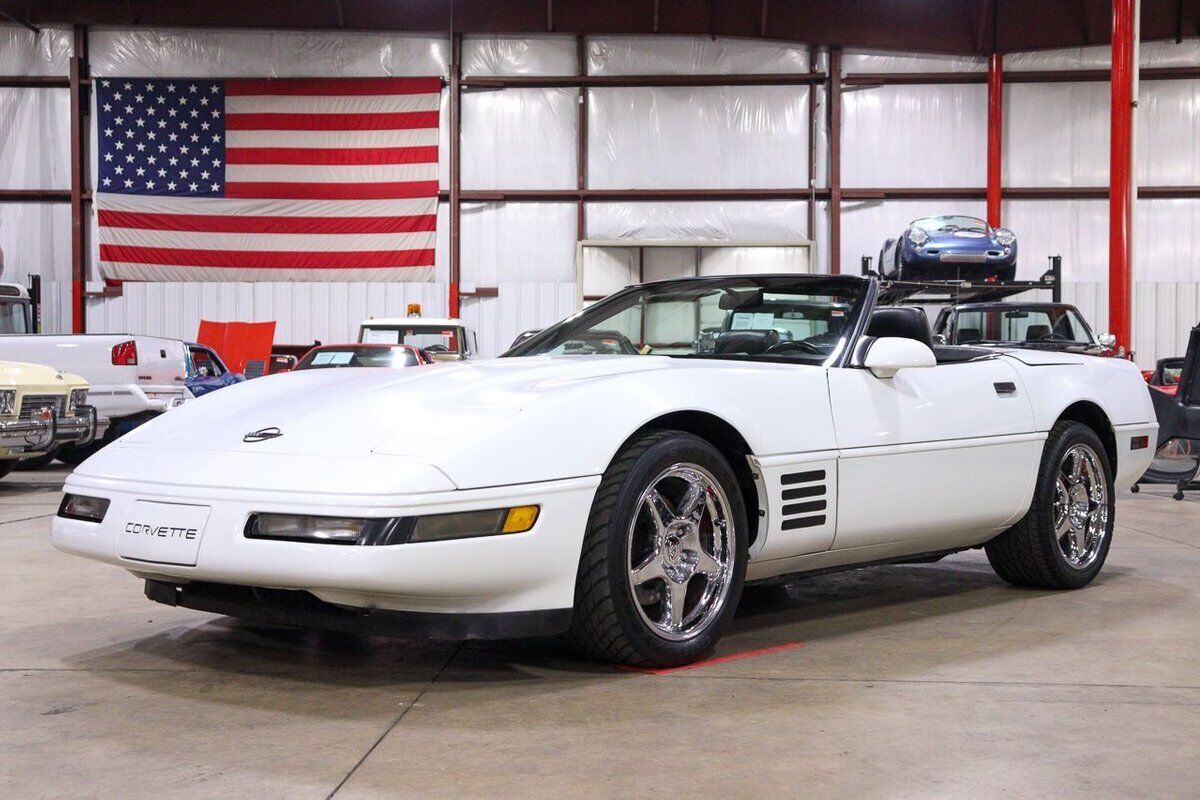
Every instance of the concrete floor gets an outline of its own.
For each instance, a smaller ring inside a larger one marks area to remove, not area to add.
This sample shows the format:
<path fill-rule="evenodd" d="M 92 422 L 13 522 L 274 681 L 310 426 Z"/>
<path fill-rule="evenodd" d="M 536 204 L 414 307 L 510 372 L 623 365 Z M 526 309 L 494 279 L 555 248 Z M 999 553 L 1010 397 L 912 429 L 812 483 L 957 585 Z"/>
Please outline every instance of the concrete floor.
<path fill-rule="evenodd" d="M 759 590 L 748 597 L 718 656 L 798 642 L 800 647 L 664 675 L 630 673 L 579 661 L 552 642 L 428 645 L 263 627 L 148 602 L 139 582 L 121 571 L 57 553 L 46 540 L 65 470 L 12 474 L 0 484 L 0 788 L 3 797 L 253 797 L 310 798 L 515 796 L 546 797 L 853 796 L 858 798 L 943 797 L 1200 797 L 1200 495 L 1175 503 L 1161 489 L 1119 498 L 1116 536 L 1106 569 L 1090 588 L 1074 593 L 1023 592 L 1001 584 L 977 551 L 933 565 L 879 568 L 808 579 L 782 593 Z"/>

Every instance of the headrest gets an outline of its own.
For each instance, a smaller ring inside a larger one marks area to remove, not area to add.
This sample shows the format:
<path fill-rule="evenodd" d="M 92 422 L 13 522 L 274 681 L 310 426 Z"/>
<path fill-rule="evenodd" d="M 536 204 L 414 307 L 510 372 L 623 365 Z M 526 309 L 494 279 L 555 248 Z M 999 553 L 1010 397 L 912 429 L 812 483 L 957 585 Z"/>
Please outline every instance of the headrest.
<path fill-rule="evenodd" d="M 876 337 L 887 337 L 908 338 L 921 342 L 932 349 L 932 338 L 925 313 L 921 309 L 904 307 L 884 307 L 873 310 L 865 335 Z"/>
<path fill-rule="evenodd" d="M 957 341 L 960 344 L 979 342 L 982 338 L 980 329 L 970 328 L 960 328 L 958 332 Z"/>
<path fill-rule="evenodd" d="M 1030 325 L 1027 330 L 1025 337 L 1026 341 L 1034 341 L 1050 335 L 1051 329 L 1049 325 Z"/>
<path fill-rule="evenodd" d="M 721 332 L 715 341 L 714 350 L 716 354 L 740 354 L 755 355 L 760 354 L 780 343 L 781 339 L 779 333 L 774 330 L 737 330 Z"/>

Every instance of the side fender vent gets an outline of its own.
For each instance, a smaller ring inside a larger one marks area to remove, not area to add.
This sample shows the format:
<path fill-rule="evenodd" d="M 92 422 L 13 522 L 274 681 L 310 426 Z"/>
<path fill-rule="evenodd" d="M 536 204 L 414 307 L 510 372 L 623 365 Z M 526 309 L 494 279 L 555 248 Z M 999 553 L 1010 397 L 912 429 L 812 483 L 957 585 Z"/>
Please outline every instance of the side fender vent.
<path fill-rule="evenodd" d="M 781 511 L 781 530 L 791 530 L 818 526 L 826 524 L 827 496 L 826 470 L 822 469 L 781 475 L 783 505 Z"/>

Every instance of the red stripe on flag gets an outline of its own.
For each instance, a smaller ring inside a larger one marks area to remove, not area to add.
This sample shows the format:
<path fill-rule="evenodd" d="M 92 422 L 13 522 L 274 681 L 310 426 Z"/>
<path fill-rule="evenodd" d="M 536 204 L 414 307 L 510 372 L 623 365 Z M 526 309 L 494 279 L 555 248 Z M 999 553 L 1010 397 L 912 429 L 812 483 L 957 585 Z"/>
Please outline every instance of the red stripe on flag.
<path fill-rule="evenodd" d="M 278 113 L 272 112 L 227 114 L 225 127 L 229 130 L 314 130 L 337 131 L 392 130 L 428 128 L 437 128 L 439 123 L 439 111 L 339 114 Z"/>
<path fill-rule="evenodd" d="M 360 148 L 305 148 L 283 147 L 226 148 L 226 164 L 241 164 L 268 165 L 283 164 L 306 165 L 371 165 L 425 163 L 438 163 L 438 146 L 422 147 Z"/>
<path fill-rule="evenodd" d="M 225 92 L 227 96 L 273 95 L 280 96 L 381 95 L 419 94 L 441 92 L 442 82 L 440 78 L 432 78 L 298 79 L 230 79 L 225 82 Z"/>
<path fill-rule="evenodd" d="M 125 212 L 100 209 L 98 213 L 99 226 L 104 227 L 150 230 L 225 233 L 304 234 L 365 234 L 427 232 L 436 230 L 436 214 L 383 217 L 271 217 Z"/>
<path fill-rule="evenodd" d="M 99 247 L 101 261 L 173 266 L 255 269 L 260 268 L 283 269 L 361 269 L 430 266 L 434 264 L 434 249 L 387 251 L 299 252 L 279 251 L 237 251 L 159 248 L 103 244 Z"/>
<path fill-rule="evenodd" d="M 227 182 L 225 186 L 225 197 L 247 199 L 399 199 L 437 196 L 439 186 L 437 181 L 413 181 L 409 182 L 363 183 L 311 183 L 289 182 Z"/>

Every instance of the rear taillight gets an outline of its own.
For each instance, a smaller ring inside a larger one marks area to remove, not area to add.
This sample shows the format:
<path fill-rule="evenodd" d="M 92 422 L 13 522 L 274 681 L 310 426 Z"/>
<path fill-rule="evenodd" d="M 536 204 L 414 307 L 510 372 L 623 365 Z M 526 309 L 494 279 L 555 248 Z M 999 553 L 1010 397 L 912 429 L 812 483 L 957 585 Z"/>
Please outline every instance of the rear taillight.
<path fill-rule="evenodd" d="M 138 362 L 136 344 L 134 341 L 126 341 L 113 346 L 111 353 L 111 360 L 113 365 L 130 366 L 136 366 Z"/>

